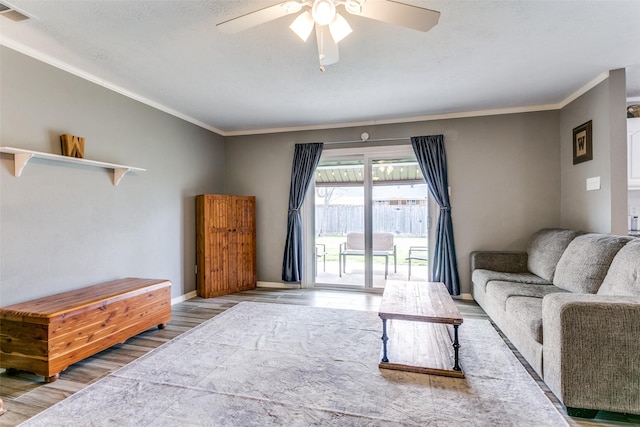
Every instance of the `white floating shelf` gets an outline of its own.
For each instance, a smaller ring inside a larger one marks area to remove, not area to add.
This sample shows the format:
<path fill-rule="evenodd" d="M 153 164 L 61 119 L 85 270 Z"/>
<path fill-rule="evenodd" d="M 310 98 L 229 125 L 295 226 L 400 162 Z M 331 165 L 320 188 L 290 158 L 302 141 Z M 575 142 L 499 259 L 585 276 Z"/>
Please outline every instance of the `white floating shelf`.
<path fill-rule="evenodd" d="M 145 172 L 146 169 L 85 159 L 71 157 L 47 153 L 28 150 L 10 147 L 0 147 L 0 153 L 14 154 L 14 176 L 20 177 L 23 170 L 31 158 L 38 158 L 67 163 L 79 164 L 109 169 L 113 169 L 113 184 L 117 186 L 124 175 L 130 171 Z"/>

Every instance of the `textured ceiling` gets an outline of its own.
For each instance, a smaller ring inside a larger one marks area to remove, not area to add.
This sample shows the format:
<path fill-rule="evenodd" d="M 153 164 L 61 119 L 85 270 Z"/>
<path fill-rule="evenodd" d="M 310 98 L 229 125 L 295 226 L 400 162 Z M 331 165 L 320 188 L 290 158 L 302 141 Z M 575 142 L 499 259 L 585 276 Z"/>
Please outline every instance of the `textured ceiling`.
<path fill-rule="evenodd" d="M 214 25 L 278 1 L 242 0 L 205 1 L 9 0 L 9 4 L 36 18 L 19 24 L 0 18 L 0 42 L 71 69 L 187 117 L 226 134 L 249 133 L 266 130 L 320 127 L 362 122 L 371 123 L 449 113 L 555 106 L 609 69 L 627 68 L 627 96 L 640 97 L 639 1 L 430 1 L 408 0 L 403 2 L 442 12 L 439 24 L 426 34 L 351 15 L 346 17 L 355 31 L 339 44 L 341 61 L 320 73 L 313 36 L 305 45 L 288 29 L 292 15 L 236 34 L 222 34 Z"/>

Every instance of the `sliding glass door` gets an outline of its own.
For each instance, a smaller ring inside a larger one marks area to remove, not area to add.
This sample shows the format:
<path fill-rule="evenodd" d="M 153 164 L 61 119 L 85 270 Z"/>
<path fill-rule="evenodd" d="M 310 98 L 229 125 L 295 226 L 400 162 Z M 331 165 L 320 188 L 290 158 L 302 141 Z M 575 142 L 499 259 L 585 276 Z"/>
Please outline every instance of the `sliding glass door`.
<path fill-rule="evenodd" d="M 428 192 L 411 147 L 402 147 L 362 150 L 337 150 L 326 149 L 316 173 L 314 197 L 308 197 L 312 202 L 305 206 L 306 211 L 313 211 L 313 215 L 306 215 L 305 219 L 313 222 L 313 227 L 307 227 L 306 239 L 314 244 L 307 245 L 313 262 L 308 263 L 314 273 L 306 276 L 308 284 L 344 286 L 362 288 L 383 288 L 388 280 L 428 280 Z"/>
<path fill-rule="evenodd" d="M 365 200 L 364 178 L 365 172 L 363 156 L 356 156 L 321 161 L 316 173 L 315 198 L 315 238 L 314 253 L 317 263 L 316 279 L 331 284 L 360 286 L 364 284 L 365 265 L 364 260 Z M 352 244 L 351 255 L 347 256 L 347 241 Z M 347 260 L 350 264 L 347 275 Z"/>
<path fill-rule="evenodd" d="M 373 287 L 383 288 L 387 280 L 428 280 L 427 266 L 428 260 L 428 211 L 427 186 L 423 181 L 415 156 L 380 159 L 371 159 L 372 195 L 372 237 Z"/>

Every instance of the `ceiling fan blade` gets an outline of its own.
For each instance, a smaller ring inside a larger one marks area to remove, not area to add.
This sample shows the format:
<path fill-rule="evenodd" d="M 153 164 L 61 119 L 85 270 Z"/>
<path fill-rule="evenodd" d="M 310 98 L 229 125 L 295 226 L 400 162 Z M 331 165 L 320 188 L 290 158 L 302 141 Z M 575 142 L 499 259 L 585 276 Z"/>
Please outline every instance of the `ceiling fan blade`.
<path fill-rule="evenodd" d="M 425 32 L 429 30 L 437 24 L 440 16 L 440 12 L 405 4 L 390 0 L 368 0 L 362 7 L 360 16 L 388 23 L 413 29 Z"/>
<path fill-rule="evenodd" d="M 337 43 L 335 42 L 330 33 L 328 26 L 320 26 L 316 24 L 315 26 L 319 60 L 321 65 L 329 65 L 337 63 L 339 60 L 339 52 Z"/>
<path fill-rule="evenodd" d="M 296 12 L 283 6 L 286 2 L 282 2 L 275 5 L 258 10 L 218 24 L 216 26 L 219 30 L 228 33 L 236 33 L 279 18 Z"/>

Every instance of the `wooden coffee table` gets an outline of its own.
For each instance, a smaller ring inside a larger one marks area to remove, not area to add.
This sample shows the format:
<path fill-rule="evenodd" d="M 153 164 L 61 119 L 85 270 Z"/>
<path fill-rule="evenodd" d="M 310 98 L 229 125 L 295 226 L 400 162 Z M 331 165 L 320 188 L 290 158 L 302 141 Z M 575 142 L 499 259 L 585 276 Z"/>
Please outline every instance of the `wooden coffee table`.
<path fill-rule="evenodd" d="M 380 368 L 464 378 L 464 374 L 459 364 L 459 356 L 458 327 L 463 323 L 463 319 L 444 285 L 436 282 L 395 282 L 389 281 L 386 285 L 378 314 L 383 324 L 383 347 Z M 452 339 L 448 325 L 453 325 L 453 339 Z M 387 324 L 388 319 L 390 324 L 389 335 Z"/>

